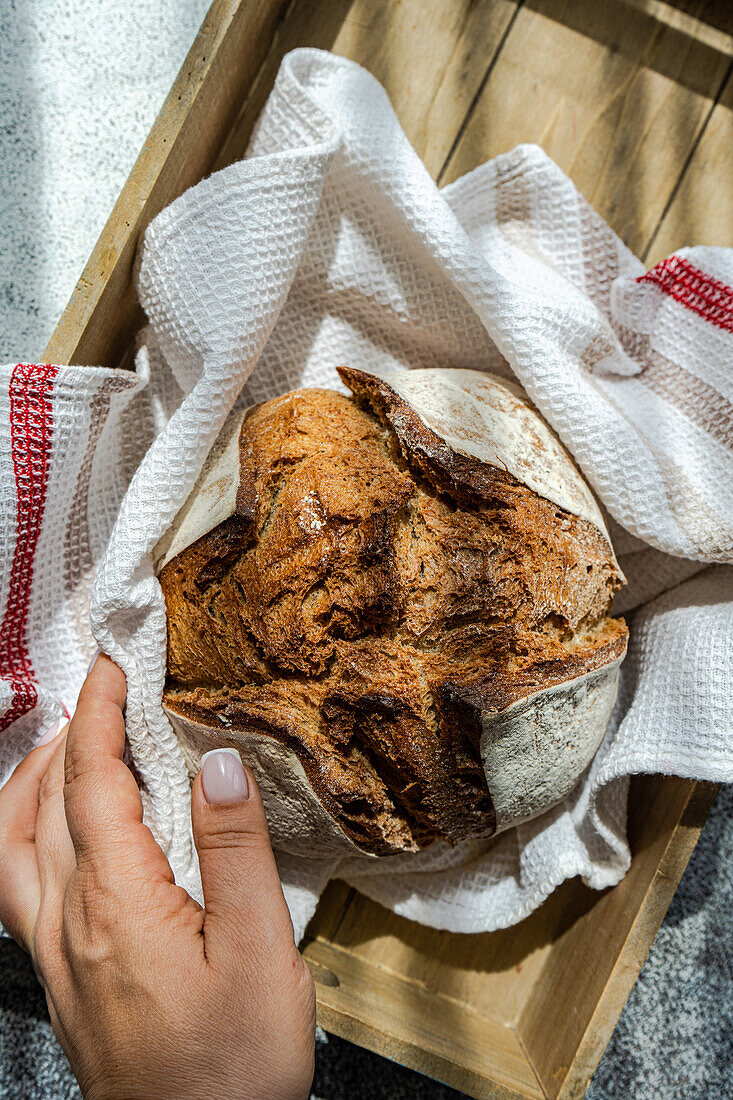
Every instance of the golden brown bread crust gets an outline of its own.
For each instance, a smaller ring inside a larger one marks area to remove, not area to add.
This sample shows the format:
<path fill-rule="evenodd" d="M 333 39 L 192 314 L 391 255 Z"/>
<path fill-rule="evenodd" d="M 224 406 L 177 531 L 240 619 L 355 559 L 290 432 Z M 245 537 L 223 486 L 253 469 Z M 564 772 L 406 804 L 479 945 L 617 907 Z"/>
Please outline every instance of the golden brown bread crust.
<path fill-rule="evenodd" d="M 440 838 L 450 841 L 492 835 L 497 824 L 479 753 L 480 714 L 607 664 L 626 651 L 625 623 L 605 617 L 620 577 L 608 544 L 596 527 L 542 498 L 509 474 L 450 449 L 406 405 L 361 371 L 341 371 L 357 400 L 326 390 L 296 391 L 250 410 L 240 436 L 241 475 L 236 514 L 165 565 L 160 576 L 168 613 L 168 675 L 164 702 L 170 710 L 212 727 L 266 733 L 294 749 L 316 794 L 349 837 L 362 849 L 377 855 L 423 847 Z"/>

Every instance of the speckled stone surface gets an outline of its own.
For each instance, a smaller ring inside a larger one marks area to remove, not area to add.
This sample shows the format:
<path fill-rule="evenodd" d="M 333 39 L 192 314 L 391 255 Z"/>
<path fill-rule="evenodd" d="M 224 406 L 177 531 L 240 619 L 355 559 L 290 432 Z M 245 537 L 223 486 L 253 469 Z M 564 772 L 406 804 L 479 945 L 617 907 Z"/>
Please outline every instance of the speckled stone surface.
<path fill-rule="evenodd" d="M 29 0 L 0 0 L 0 98 L 2 247 L 0 251 L 0 345 L 5 361 L 39 356 L 53 330 L 210 3 L 206 0 Z"/>
<path fill-rule="evenodd" d="M 206 0 L 7 0 L 0 0 L 0 226 L 0 349 L 4 361 L 39 357 L 206 11 Z M 588 1092 L 589 1100 L 723 1100 L 733 1097 L 733 790 L 725 789 L 719 797 L 663 925 Z M 29 961 L 15 944 L 0 940 L 0 1100 L 55 1100 L 81 1096 L 51 1029 L 42 994 Z M 333 1037 L 319 1039 L 313 1100 L 445 1100 L 462 1095 Z"/>

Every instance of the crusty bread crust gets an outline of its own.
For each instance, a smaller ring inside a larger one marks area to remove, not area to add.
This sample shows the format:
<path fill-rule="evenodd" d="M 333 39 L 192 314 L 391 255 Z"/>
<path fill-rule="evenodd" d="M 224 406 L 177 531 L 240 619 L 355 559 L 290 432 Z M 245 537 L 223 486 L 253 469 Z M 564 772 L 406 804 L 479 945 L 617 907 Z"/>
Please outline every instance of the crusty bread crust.
<path fill-rule="evenodd" d="M 457 452 L 428 427 L 391 388 L 360 371 L 340 372 L 356 399 L 325 390 L 298 390 L 251 409 L 243 422 L 239 443 L 240 480 L 231 516 L 164 563 L 160 576 L 168 614 L 168 674 L 164 700 L 167 711 L 202 738 L 210 730 L 212 742 L 242 745 L 248 736 L 285 746 L 297 759 L 315 798 L 333 820 L 349 848 L 377 855 L 422 848 L 435 841 L 491 836 L 499 825 L 485 770 L 486 716 L 617 662 L 626 649 L 627 627 L 605 614 L 622 579 L 610 545 L 598 527 L 539 495 L 505 470 Z"/>

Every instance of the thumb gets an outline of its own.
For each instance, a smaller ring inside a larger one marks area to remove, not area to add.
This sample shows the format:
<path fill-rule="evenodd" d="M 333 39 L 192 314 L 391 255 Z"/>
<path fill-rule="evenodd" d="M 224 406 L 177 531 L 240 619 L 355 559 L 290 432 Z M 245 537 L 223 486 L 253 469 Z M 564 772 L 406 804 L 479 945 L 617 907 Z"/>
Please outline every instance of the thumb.
<path fill-rule="evenodd" d="M 219 962 L 230 967 L 233 956 L 249 958 L 266 950 L 283 948 L 292 949 L 294 943 L 293 928 L 283 894 L 270 842 L 265 812 L 256 782 L 250 769 L 244 767 L 236 748 L 222 748 L 203 754 L 201 770 L 194 783 L 192 793 L 192 827 L 199 859 L 205 904 L 204 939 L 207 959 L 215 966 Z"/>

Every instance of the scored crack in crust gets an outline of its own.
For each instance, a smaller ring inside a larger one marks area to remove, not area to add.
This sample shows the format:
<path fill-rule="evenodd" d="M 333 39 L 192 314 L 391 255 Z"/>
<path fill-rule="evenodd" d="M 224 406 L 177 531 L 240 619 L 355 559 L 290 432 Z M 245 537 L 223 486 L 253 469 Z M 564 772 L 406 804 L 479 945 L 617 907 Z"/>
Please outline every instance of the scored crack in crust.
<path fill-rule="evenodd" d="M 376 855 L 420 849 L 435 841 L 492 836 L 498 826 L 481 754 L 482 718 L 549 687 L 609 666 L 626 652 L 625 622 L 606 617 L 614 593 L 623 581 L 610 545 L 597 526 L 541 496 L 507 471 L 455 450 L 430 429 L 394 389 L 367 373 L 343 367 L 339 372 L 355 397 L 319 389 L 295 391 L 249 410 L 239 437 L 239 483 L 235 513 L 164 564 L 160 576 L 168 614 L 168 668 L 164 702 L 169 712 L 213 729 L 270 736 L 295 752 L 320 803 L 359 849 Z"/>

